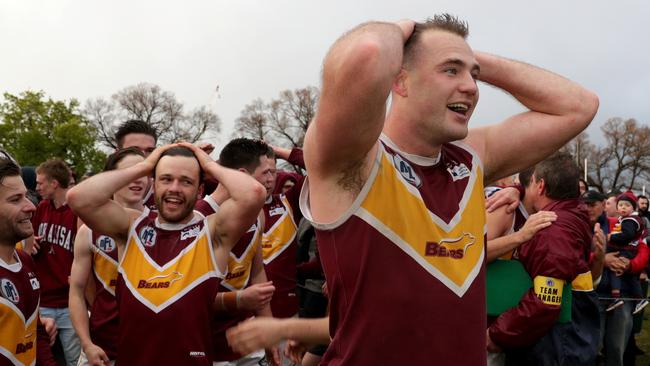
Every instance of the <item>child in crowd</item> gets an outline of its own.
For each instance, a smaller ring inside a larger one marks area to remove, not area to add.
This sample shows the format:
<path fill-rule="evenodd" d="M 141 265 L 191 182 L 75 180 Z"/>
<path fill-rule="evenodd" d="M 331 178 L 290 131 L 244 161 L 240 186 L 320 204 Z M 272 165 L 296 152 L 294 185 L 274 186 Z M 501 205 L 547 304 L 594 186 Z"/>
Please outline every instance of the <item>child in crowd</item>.
<path fill-rule="evenodd" d="M 622 194 L 617 197 L 617 211 L 619 215 L 618 222 L 613 231 L 609 236 L 609 240 L 607 248 L 607 252 L 619 252 L 619 255 L 628 259 L 632 259 L 637 255 L 638 245 L 645 237 L 646 229 L 641 218 L 636 214 L 637 202 L 636 198 L 632 192 L 629 191 Z M 638 274 L 626 273 L 615 273 L 607 268 L 607 273 L 611 290 L 611 294 L 614 299 L 606 311 L 610 311 L 624 304 L 624 301 L 620 299 L 622 286 L 626 289 L 632 297 L 641 299 L 637 304 L 634 311 L 635 314 L 643 309 L 648 303 L 647 299 L 643 298 Z"/>

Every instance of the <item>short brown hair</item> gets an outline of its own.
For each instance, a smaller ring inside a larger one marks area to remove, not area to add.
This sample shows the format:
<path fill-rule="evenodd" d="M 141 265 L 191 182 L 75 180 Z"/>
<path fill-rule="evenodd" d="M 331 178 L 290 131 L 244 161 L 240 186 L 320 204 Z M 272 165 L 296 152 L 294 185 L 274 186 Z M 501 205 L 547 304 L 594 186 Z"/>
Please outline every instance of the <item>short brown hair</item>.
<path fill-rule="evenodd" d="M 49 159 L 45 162 L 39 165 L 36 169 L 36 174 L 42 174 L 46 175 L 49 179 L 53 179 L 57 181 L 62 188 L 68 188 L 70 184 L 71 178 L 71 171 L 67 164 L 63 160 L 56 158 L 52 158 L 54 159 Z"/>
<path fill-rule="evenodd" d="M 0 186 L 6 177 L 15 176 L 21 176 L 21 171 L 20 167 L 13 157 L 3 150 L 0 150 Z"/>
<path fill-rule="evenodd" d="M 412 62 L 419 50 L 420 39 L 422 34 L 426 31 L 435 30 L 445 31 L 459 36 L 466 40 L 469 33 L 469 30 L 467 22 L 461 20 L 457 17 L 444 12 L 443 14 L 437 14 L 421 23 L 419 22 L 415 23 L 414 29 L 411 35 L 404 45 L 403 58 L 403 63 L 406 67 L 411 62 Z"/>
<path fill-rule="evenodd" d="M 571 199 L 580 197 L 579 184 L 580 170 L 570 154 L 561 152 L 557 152 L 534 166 L 532 170 L 536 180 L 544 179 L 545 185 L 545 195 L 550 198 L 556 200 Z"/>
<path fill-rule="evenodd" d="M 140 150 L 134 147 L 131 147 L 118 150 L 112 154 L 108 156 L 103 171 L 108 171 L 117 169 L 117 165 L 128 155 L 135 155 L 140 156 L 144 158 L 144 153 Z"/>

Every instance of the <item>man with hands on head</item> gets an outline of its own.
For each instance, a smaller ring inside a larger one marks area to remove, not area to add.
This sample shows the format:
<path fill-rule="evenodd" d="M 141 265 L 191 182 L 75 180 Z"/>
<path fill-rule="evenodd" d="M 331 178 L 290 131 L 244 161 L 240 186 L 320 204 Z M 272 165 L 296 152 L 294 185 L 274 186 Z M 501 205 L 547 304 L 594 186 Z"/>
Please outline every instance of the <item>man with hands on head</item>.
<path fill-rule="evenodd" d="M 118 347 L 117 364 L 191 364 L 211 365 L 211 337 L 208 325 L 213 313 L 219 282 L 224 277 L 230 251 L 240 237 L 255 221 L 263 204 L 264 188 L 246 174 L 222 167 L 201 150 L 191 144 L 181 143 L 163 146 L 155 150 L 143 161 L 128 168 L 101 173 L 82 182 L 68 193 L 68 202 L 88 227 L 111 237 L 116 241 L 119 257 L 119 276 L 116 290 L 120 317 L 120 340 Z M 158 213 L 145 209 L 142 213 L 125 208 L 111 200 L 112 195 L 129 182 L 154 173 L 154 191 Z M 230 198 L 223 203 L 217 213 L 206 218 L 193 210 L 199 194 L 205 173 L 220 182 L 220 187 L 228 191 Z"/>
<path fill-rule="evenodd" d="M 306 167 L 309 174 L 301 199 L 302 214 L 313 222 L 330 295 L 330 333 L 333 337 L 322 364 L 428 364 L 433 354 L 440 364 L 486 364 L 484 234 L 485 226 L 483 180 L 492 181 L 524 169 L 552 153 L 588 126 L 598 107 L 597 97 L 577 84 L 541 68 L 473 50 L 466 44 L 467 24 L 444 13 L 422 23 L 403 21 L 395 23 L 369 22 L 344 34 L 331 48 L 324 61 L 322 89 L 317 112 L 306 134 L 304 149 Z M 478 79 L 505 90 L 528 109 L 497 124 L 468 130 L 468 123 L 478 101 Z M 439 332 L 448 328 L 464 332 Z M 388 114 L 387 97 L 392 96 Z"/>

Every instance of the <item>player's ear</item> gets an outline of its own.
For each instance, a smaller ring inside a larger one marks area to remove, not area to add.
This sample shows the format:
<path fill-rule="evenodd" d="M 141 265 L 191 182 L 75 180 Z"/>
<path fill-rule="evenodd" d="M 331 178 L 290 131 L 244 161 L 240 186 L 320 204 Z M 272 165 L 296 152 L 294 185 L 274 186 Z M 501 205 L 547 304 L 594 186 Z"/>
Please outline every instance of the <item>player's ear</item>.
<path fill-rule="evenodd" d="M 403 67 L 399 73 L 394 80 L 391 88 L 393 92 L 403 97 L 408 97 L 408 73 Z"/>

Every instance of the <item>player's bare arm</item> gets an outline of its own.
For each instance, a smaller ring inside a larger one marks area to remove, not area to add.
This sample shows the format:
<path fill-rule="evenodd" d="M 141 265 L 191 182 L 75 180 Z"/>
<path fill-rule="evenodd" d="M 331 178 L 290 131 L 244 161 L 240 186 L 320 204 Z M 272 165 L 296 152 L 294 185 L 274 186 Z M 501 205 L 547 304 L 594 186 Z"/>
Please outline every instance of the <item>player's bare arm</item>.
<path fill-rule="evenodd" d="M 481 155 L 485 168 L 486 181 L 491 181 L 522 170 L 534 164 L 558 149 L 588 126 L 598 109 L 599 101 L 596 95 L 574 82 L 544 69 L 520 62 L 476 51 L 475 56 L 481 67 L 479 79 L 509 93 L 530 110 L 513 116 L 498 124 L 470 130 L 467 141 Z"/>
<path fill-rule="evenodd" d="M 89 318 L 85 298 L 85 292 L 91 274 L 92 260 L 92 256 L 90 238 L 90 231 L 87 226 L 83 225 L 78 230 L 74 245 L 74 260 L 72 266 L 70 278 L 69 307 L 70 317 L 76 332 L 80 339 L 81 345 L 90 365 L 100 365 L 104 362 L 108 362 L 109 358 L 103 350 L 92 342 L 89 329 Z"/>
<path fill-rule="evenodd" d="M 413 22 L 393 23 L 372 22 L 363 24 L 344 35 L 332 46 L 324 61 L 321 93 L 318 111 L 307 133 L 305 144 L 305 156 L 310 174 L 321 176 L 338 176 L 342 170 L 364 160 L 377 141 L 382 129 L 385 117 L 387 99 L 393 82 L 401 69 L 403 46 L 413 28 Z"/>
<path fill-rule="evenodd" d="M 134 180 L 152 173 L 157 162 L 163 152 L 176 145 L 172 144 L 155 149 L 144 161 L 127 168 L 104 172 L 93 176 L 83 181 L 71 189 L 66 196 L 69 205 L 86 225 L 93 230 L 100 232 L 113 238 L 119 242 L 125 243 L 128 235 L 128 229 L 132 221 L 139 216 L 140 212 L 123 207 L 112 199 L 115 192 Z"/>
<path fill-rule="evenodd" d="M 329 333 L 329 317 L 324 318 L 311 319 L 303 318 L 288 318 L 284 319 L 266 318 L 256 318 L 245 321 L 234 327 L 227 330 L 227 338 L 230 346 L 239 353 L 246 354 L 258 349 L 272 346 L 277 344 L 286 339 L 292 339 L 307 344 L 329 344 L 331 340 Z"/>

